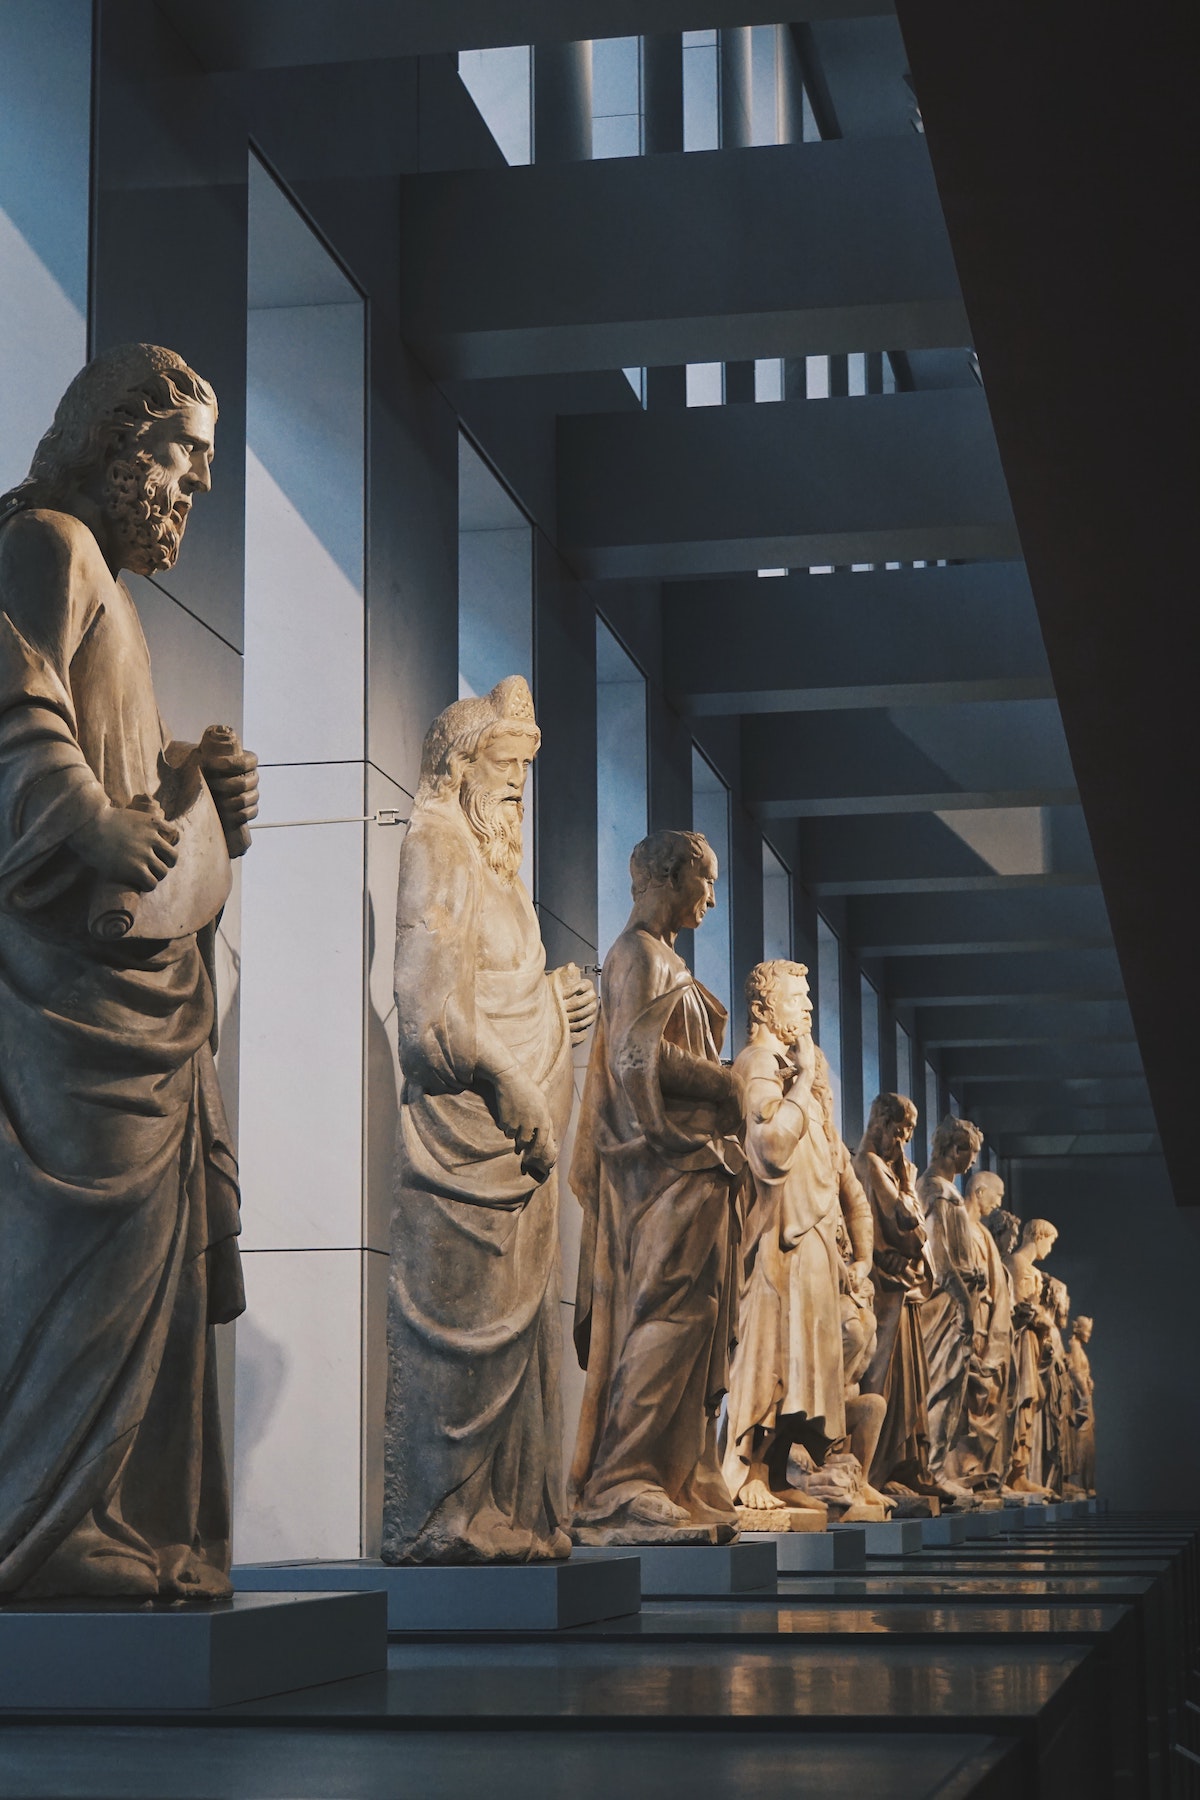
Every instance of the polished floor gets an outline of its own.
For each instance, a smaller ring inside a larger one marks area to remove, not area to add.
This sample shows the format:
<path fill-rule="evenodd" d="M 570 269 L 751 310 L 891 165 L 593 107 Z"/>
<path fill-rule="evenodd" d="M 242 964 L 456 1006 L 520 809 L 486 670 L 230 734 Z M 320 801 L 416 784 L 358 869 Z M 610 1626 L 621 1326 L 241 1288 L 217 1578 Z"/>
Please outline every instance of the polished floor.
<path fill-rule="evenodd" d="M 687 1796 L 687 1800 L 851 1800 L 1092 1800 L 1177 1800 L 1186 1793 L 1187 1761 L 1173 1747 L 1200 1638 L 1200 1558 L 1190 1520 L 1104 1515 L 900 1558 L 872 1558 L 864 1574 L 784 1577 L 751 1595 L 644 1601 L 640 1615 L 558 1633 L 394 1636 L 386 1672 L 197 1714 L 91 1717 L 0 1712 L 0 1796 L 142 1800 L 449 1800 Z"/>

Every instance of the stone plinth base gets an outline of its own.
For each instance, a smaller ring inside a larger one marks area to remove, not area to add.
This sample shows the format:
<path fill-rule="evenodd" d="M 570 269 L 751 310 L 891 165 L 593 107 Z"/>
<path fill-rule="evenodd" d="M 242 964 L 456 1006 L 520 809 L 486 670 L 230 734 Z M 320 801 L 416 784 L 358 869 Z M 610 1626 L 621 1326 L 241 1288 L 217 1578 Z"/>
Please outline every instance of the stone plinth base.
<path fill-rule="evenodd" d="M 884 1523 L 853 1526 L 835 1526 L 830 1529 L 839 1532 L 849 1530 L 863 1532 L 865 1539 L 865 1549 L 867 1557 L 917 1554 L 922 1549 L 922 1530 L 934 1521 L 917 1519 L 889 1520 Z"/>
<path fill-rule="evenodd" d="M 639 1612 L 641 1589 L 637 1555 L 624 1549 L 615 1553 L 604 1572 L 575 1556 L 569 1561 L 513 1565 L 395 1566 L 372 1560 L 236 1565 L 231 1575 L 238 1592 L 298 1588 L 313 1590 L 347 1588 L 385 1593 L 387 1604 L 387 1629 L 392 1632 L 471 1631 L 553 1631 Z"/>
<path fill-rule="evenodd" d="M 968 1534 L 967 1521 L 968 1515 L 946 1514 L 934 1519 L 919 1521 L 922 1546 L 935 1547 L 954 1546 L 965 1542 Z"/>
<path fill-rule="evenodd" d="M 740 1541 L 746 1544 L 771 1543 L 775 1546 L 778 1574 L 844 1572 L 861 1571 L 865 1566 L 866 1546 L 864 1528 L 851 1526 L 832 1531 L 796 1533 L 791 1531 L 776 1534 L 744 1533 Z"/>
<path fill-rule="evenodd" d="M 983 1539 L 1001 1536 L 1005 1529 L 1005 1516 L 1003 1511 L 971 1511 L 961 1516 L 965 1539 Z"/>
<path fill-rule="evenodd" d="M 381 1594 L 343 1592 L 238 1593 L 229 1601 L 168 1606 L 63 1600 L 0 1607 L 0 1708 L 27 1710 L 206 1710 L 385 1670 L 387 1653 L 385 1600 Z"/>
<path fill-rule="evenodd" d="M 725 1595 L 772 1587 L 776 1577 L 776 1534 L 768 1534 L 759 1542 L 742 1540 L 726 1546 L 640 1546 L 637 1553 L 641 1566 L 641 1591 L 643 1596 L 666 1597 Z M 576 1548 L 572 1560 L 582 1563 L 610 1563 L 615 1556 L 628 1555 L 628 1551 L 599 1547 Z M 810 1534 L 798 1534 L 801 1542 Z"/>

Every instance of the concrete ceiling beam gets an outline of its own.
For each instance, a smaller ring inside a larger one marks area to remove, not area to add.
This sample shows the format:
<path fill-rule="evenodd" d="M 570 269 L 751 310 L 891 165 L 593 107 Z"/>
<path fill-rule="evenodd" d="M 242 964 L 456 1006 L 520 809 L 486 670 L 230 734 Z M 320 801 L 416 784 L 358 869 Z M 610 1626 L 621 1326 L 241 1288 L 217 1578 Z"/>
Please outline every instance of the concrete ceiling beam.
<path fill-rule="evenodd" d="M 942 1073 L 958 1093 L 962 1089 L 975 1093 L 999 1091 L 1020 1083 L 1056 1084 L 1068 1081 L 1126 1079 L 1144 1080 L 1137 1044 L 1123 1042 L 1086 1045 L 1070 1044 L 1015 1048 L 974 1046 L 942 1052 Z"/>
<path fill-rule="evenodd" d="M 1115 951 L 1074 951 L 1053 954 L 1019 953 L 949 958 L 904 958 L 888 968 L 885 979 L 886 997 L 892 1004 L 914 1007 L 1025 1004 L 1031 1001 L 1124 1000 L 1120 972 Z"/>
<path fill-rule="evenodd" d="M 976 1044 L 992 1048 L 1007 1045 L 1088 1042 L 1135 1042 L 1135 1035 L 1127 1004 L 1123 1000 L 1058 1002 L 1032 998 L 1024 1006 L 1000 1005 L 940 1005 L 915 1009 L 916 1034 L 926 1050 L 957 1049 Z"/>
<path fill-rule="evenodd" d="M 765 582 L 756 576 L 666 584 L 663 591 L 664 685 L 680 711 L 697 716 L 938 704 L 970 699 L 1052 698 L 1053 692 L 1028 579 L 1020 563 L 995 563 L 887 571 L 838 572 L 824 577 L 802 572 Z"/>
<path fill-rule="evenodd" d="M 343 0 L 335 7 L 325 0 L 211 0 L 200 8 L 188 0 L 158 0 L 158 7 L 206 67 L 214 71 L 260 69 L 371 60 L 521 44 L 575 42 L 590 38 L 774 23 L 780 8 L 766 0 L 402 0 Z M 865 16 L 892 10 L 881 0 L 801 0 L 788 13 L 807 21 Z"/>
<path fill-rule="evenodd" d="M 585 578 L 681 577 L 772 568 L 947 559 L 1016 560 L 1020 552 L 982 390 L 954 389 L 879 396 L 567 416 L 558 422 L 559 532 L 564 551 Z"/>
<path fill-rule="evenodd" d="M 407 178 L 402 189 L 401 315 L 409 342 L 437 378 L 471 379 L 872 350 L 909 350 L 966 345 L 969 331 L 924 143 L 915 134 L 892 142 L 844 141 L 424 174 Z"/>
<path fill-rule="evenodd" d="M 860 957 L 951 957 L 1017 952 L 1058 952 L 1064 950 L 1111 948 L 1103 899 L 1097 887 L 1027 893 L 870 897 L 849 900 L 846 907 L 846 931 L 850 944 Z"/>

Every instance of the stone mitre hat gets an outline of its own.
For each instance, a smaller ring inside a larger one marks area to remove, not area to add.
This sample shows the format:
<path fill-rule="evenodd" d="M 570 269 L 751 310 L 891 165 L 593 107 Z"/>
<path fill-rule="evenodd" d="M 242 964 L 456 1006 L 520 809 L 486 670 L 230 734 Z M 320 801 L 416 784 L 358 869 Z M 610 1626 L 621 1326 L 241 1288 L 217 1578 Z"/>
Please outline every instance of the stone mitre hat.
<path fill-rule="evenodd" d="M 513 675 L 502 679 L 487 695 L 462 699 L 451 704 L 434 721 L 426 733 L 422 749 L 419 798 L 430 798 L 438 793 L 450 772 L 450 758 L 454 753 L 471 758 L 485 736 L 502 727 L 520 730 L 540 744 L 540 733 L 536 724 L 532 694 L 523 676 Z"/>
<path fill-rule="evenodd" d="M 56 409 L 53 422 L 36 451 L 30 476 L 43 476 L 86 462 L 97 423 L 115 417 L 133 395 L 161 376 L 171 379 L 181 373 L 197 382 L 195 373 L 178 353 L 161 346 L 145 343 L 132 343 L 114 347 L 97 355 L 71 380 Z"/>

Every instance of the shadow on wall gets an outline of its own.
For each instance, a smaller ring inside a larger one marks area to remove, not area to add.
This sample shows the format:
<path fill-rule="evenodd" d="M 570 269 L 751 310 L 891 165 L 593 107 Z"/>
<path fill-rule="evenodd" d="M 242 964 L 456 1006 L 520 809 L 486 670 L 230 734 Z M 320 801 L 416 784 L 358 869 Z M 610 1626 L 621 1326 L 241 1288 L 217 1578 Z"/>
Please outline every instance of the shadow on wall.
<path fill-rule="evenodd" d="M 1198 1336 L 1195 1294 L 1200 1243 L 1200 1209 L 1175 1206 L 1162 1157 L 1092 1157 L 1058 1167 L 1048 1159 L 1021 1164 L 1016 1198 L 1022 1218 L 1047 1217 L 1061 1234 L 1045 1269 L 1068 1284 L 1073 1314 L 1093 1314 L 1096 1329 L 1088 1349 L 1096 1384 L 1098 1489 L 1114 1506 L 1163 1509 L 1200 1507 L 1200 1438 L 1196 1384 Z"/>

